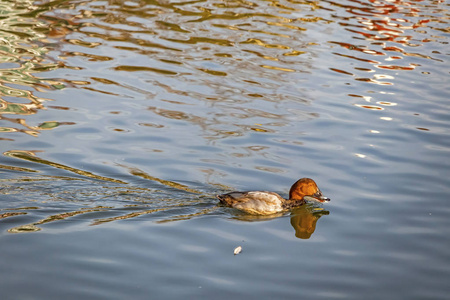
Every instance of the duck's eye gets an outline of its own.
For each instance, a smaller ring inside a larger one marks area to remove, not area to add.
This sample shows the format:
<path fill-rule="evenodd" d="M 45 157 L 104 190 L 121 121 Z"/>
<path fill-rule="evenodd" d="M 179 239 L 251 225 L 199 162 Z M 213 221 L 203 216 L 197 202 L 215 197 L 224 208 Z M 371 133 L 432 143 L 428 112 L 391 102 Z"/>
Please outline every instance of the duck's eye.
<path fill-rule="evenodd" d="M 314 194 L 312 195 L 315 197 L 321 197 L 322 195 L 321 191 L 319 190 Z"/>

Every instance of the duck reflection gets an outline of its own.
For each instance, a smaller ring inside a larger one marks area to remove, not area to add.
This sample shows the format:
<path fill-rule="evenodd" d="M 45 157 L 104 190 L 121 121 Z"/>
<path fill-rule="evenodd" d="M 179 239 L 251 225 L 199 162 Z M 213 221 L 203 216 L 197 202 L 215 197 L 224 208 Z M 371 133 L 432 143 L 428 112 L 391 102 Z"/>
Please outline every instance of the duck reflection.
<path fill-rule="evenodd" d="M 290 218 L 290 222 L 295 231 L 295 237 L 302 239 L 309 239 L 315 231 L 317 222 L 322 216 L 331 214 L 330 212 L 321 207 L 317 204 L 313 203 L 309 203 L 293 209 L 292 208 Z M 256 215 L 248 214 L 243 212 L 237 211 L 232 218 L 237 220 L 250 222 L 255 221 L 265 221 L 275 219 L 286 214 L 282 212 L 269 215 Z"/>
<path fill-rule="evenodd" d="M 325 215 L 329 215 L 330 212 L 322 208 L 312 205 L 307 204 L 292 210 L 290 223 L 295 230 L 295 237 L 302 239 L 309 239 L 315 231 L 317 222 L 321 217 Z"/>

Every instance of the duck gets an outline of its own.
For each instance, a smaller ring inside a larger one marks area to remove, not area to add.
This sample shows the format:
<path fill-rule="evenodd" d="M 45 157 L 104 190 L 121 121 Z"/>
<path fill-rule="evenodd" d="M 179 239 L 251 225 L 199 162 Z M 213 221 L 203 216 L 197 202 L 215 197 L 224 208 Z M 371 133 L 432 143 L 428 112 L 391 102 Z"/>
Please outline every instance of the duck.
<path fill-rule="evenodd" d="M 243 192 L 235 191 L 229 193 L 217 195 L 216 196 L 222 204 L 251 214 L 264 215 L 268 215 L 285 211 L 289 209 L 303 205 L 308 201 L 312 201 L 322 203 L 330 201 L 330 198 L 324 196 L 313 179 L 307 178 L 301 178 L 294 183 L 290 189 L 289 194 L 289 199 L 285 199 L 275 192 L 263 191 L 247 191 Z"/>

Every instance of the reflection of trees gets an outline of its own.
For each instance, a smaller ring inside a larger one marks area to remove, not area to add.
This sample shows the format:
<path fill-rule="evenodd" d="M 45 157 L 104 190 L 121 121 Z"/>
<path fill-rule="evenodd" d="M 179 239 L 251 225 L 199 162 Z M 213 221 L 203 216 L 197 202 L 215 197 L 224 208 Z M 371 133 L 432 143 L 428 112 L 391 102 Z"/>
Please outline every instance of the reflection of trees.
<path fill-rule="evenodd" d="M 408 49 L 416 49 L 424 44 L 433 40 L 426 38 L 419 41 L 407 31 L 415 31 L 426 26 L 430 22 L 439 20 L 434 16 L 429 16 L 421 14 L 420 2 L 400 1 L 352 1 L 346 2 L 325 1 L 332 7 L 344 7 L 350 16 L 335 16 L 342 21 L 339 24 L 348 31 L 358 35 L 353 37 L 354 43 L 347 41 L 330 41 L 330 42 L 348 50 L 332 53 L 339 56 L 369 64 L 368 68 L 354 68 L 360 71 L 370 72 L 372 77 L 361 77 L 348 71 L 331 68 L 329 69 L 343 74 L 355 76 L 355 80 L 381 85 L 393 85 L 391 73 L 383 73 L 375 72 L 372 67 L 383 70 L 402 71 L 412 71 L 419 65 L 415 63 L 409 63 L 405 65 L 401 65 L 403 57 L 415 57 L 427 59 L 435 59 L 430 56 L 412 52 Z M 373 110 L 373 106 L 359 106 Z M 386 63 L 382 62 L 382 58 Z"/>
<path fill-rule="evenodd" d="M 24 118 L 12 117 L 6 117 L 6 115 L 15 116 L 23 116 L 36 114 L 40 109 L 44 109 L 43 102 L 50 100 L 48 99 L 39 98 L 33 95 L 33 93 L 25 89 L 14 88 L 7 85 L 12 84 L 29 85 L 35 88 L 43 85 L 39 79 L 26 73 L 32 71 L 32 70 L 24 68 L 20 68 L 15 70 L 9 69 L 0 70 L 0 120 L 8 121 L 22 126 L 22 128 L 14 126 L 0 126 L 0 132 L 21 132 L 36 136 L 41 130 L 50 129 L 63 125 L 68 125 L 74 123 L 51 121 L 45 122 L 39 125 L 35 126 L 28 125 L 26 120 Z M 23 103 L 25 99 L 29 103 Z"/>
<path fill-rule="evenodd" d="M 439 57 L 440 51 L 429 51 L 430 48 L 439 48 L 440 30 L 447 31 L 448 22 L 444 20 L 449 8 L 440 5 L 438 1 L 427 2 L 398 0 L 388 1 L 383 0 L 379 1 L 365 0 L 343 1 L 324 0 L 320 4 L 338 12 L 332 17 L 343 29 L 351 33 L 351 35 L 344 34 L 340 36 L 332 37 L 332 54 L 337 57 L 337 61 L 332 64 L 329 69 L 342 75 L 343 80 L 349 79 L 358 81 L 355 85 L 359 87 L 357 94 L 352 93 L 347 96 L 361 98 L 351 100 L 352 104 L 361 108 L 380 112 L 398 104 L 390 100 L 399 90 L 395 86 L 399 81 L 401 86 L 402 79 L 413 75 L 405 73 L 416 72 L 423 66 L 429 66 L 437 62 L 443 62 Z M 364 83 L 372 84 L 368 91 L 363 91 Z M 431 47 L 428 43 L 436 43 Z M 390 116 L 384 119 L 391 120 Z"/>
<path fill-rule="evenodd" d="M 87 90 L 104 93 L 108 88 L 99 86 L 114 85 L 122 89 L 129 89 L 155 99 L 154 112 L 163 114 L 165 110 L 184 114 L 184 121 L 200 125 L 205 131 L 205 138 L 216 139 L 239 136 L 254 132 L 275 133 L 279 128 L 290 126 L 286 116 L 296 114 L 291 112 L 281 115 L 271 114 L 274 104 L 286 99 L 295 102 L 304 102 L 299 88 L 295 87 L 292 80 L 300 70 L 307 73 L 311 66 L 311 60 L 304 58 L 304 54 L 316 56 L 315 52 L 305 50 L 315 45 L 296 37 L 306 31 L 305 24 L 321 22 L 320 18 L 299 18 L 294 12 L 298 11 L 299 3 L 285 4 L 286 12 L 280 13 L 271 2 L 232 1 L 225 3 L 221 1 L 205 2 L 138 1 L 132 5 L 123 0 L 109 0 L 106 5 L 98 5 L 93 1 L 85 1 L 81 10 L 76 5 L 63 2 L 52 3 L 53 7 L 45 7 L 49 11 L 39 16 L 53 29 L 47 35 L 57 36 L 65 47 L 59 55 L 69 59 L 73 57 L 97 63 L 113 70 L 120 76 L 124 73 L 138 78 L 133 72 L 142 72 L 142 78 L 147 82 L 146 91 L 101 75 L 90 78 L 95 81 Z M 202 112 L 188 112 L 185 105 L 190 105 L 201 100 Z M 290 85 L 293 91 L 283 94 L 276 90 Z M 137 56 L 136 64 L 132 65 L 128 59 L 123 61 L 122 57 Z M 173 101 L 170 107 L 162 103 L 168 99 L 178 101 L 179 106 Z M 113 57 L 99 54 L 109 53 L 110 48 L 114 53 Z M 64 38 L 65 31 L 77 33 Z M 314 118 L 313 114 L 305 113 L 307 119 Z M 242 117 L 226 118 L 234 114 Z M 264 101 L 273 102 L 264 106 Z M 178 117 L 170 114 L 164 117 Z M 310 3 L 301 3 L 308 7 Z M 254 23 L 254 18 L 260 19 Z"/>
<path fill-rule="evenodd" d="M 41 41 L 52 36 L 52 30 L 45 24 L 37 18 L 25 17 L 31 15 L 30 8 L 38 9 L 33 6 L 33 1 L 20 1 L 20 3 L 1 1 L 0 6 L 2 13 L 2 29 L 0 33 L 1 46 L 0 51 L 0 119 L 14 125 L 0 125 L 0 133 L 21 132 L 35 136 L 42 130 L 48 130 L 63 125 L 74 124 L 69 122 L 48 121 L 36 126 L 29 125 L 23 117 L 35 114 L 41 109 L 45 109 L 44 103 L 50 100 L 35 96 L 30 88 L 36 91 L 51 90 L 64 88 L 65 84 L 56 79 L 42 79 L 32 74 L 54 70 L 65 66 L 60 62 L 50 62 L 46 56 L 49 50 Z M 46 28 L 48 32 L 44 33 L 42 28 Z M 7 138 L 0 138 L 1 139 L 12 140 Z"/>

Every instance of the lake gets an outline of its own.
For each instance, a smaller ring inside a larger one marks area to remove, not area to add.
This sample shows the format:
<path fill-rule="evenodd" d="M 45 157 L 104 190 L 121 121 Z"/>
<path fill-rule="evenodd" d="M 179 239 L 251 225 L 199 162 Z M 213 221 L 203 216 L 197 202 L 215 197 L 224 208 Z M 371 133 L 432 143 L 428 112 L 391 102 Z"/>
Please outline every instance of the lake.
<path fill-rule="evenodd" d="M 450 13 L 447 1 L 331 1 L 161 0 L 55 1 L 7 0 L 0 2 L 0 238 L 2 299 L 268 299 L 448 299 L 450 292 L 450 92 L 449 67 Z M 235 190 L 269 190 L 287 197 L 290 186 L 301 177 L 313 178 L 330 201 L 322 205 L 309 204 L 272 216 L 250 215 L 219 204 L 214 195 Z M 239 245 L 243 252 L 234 254 Z"/>

